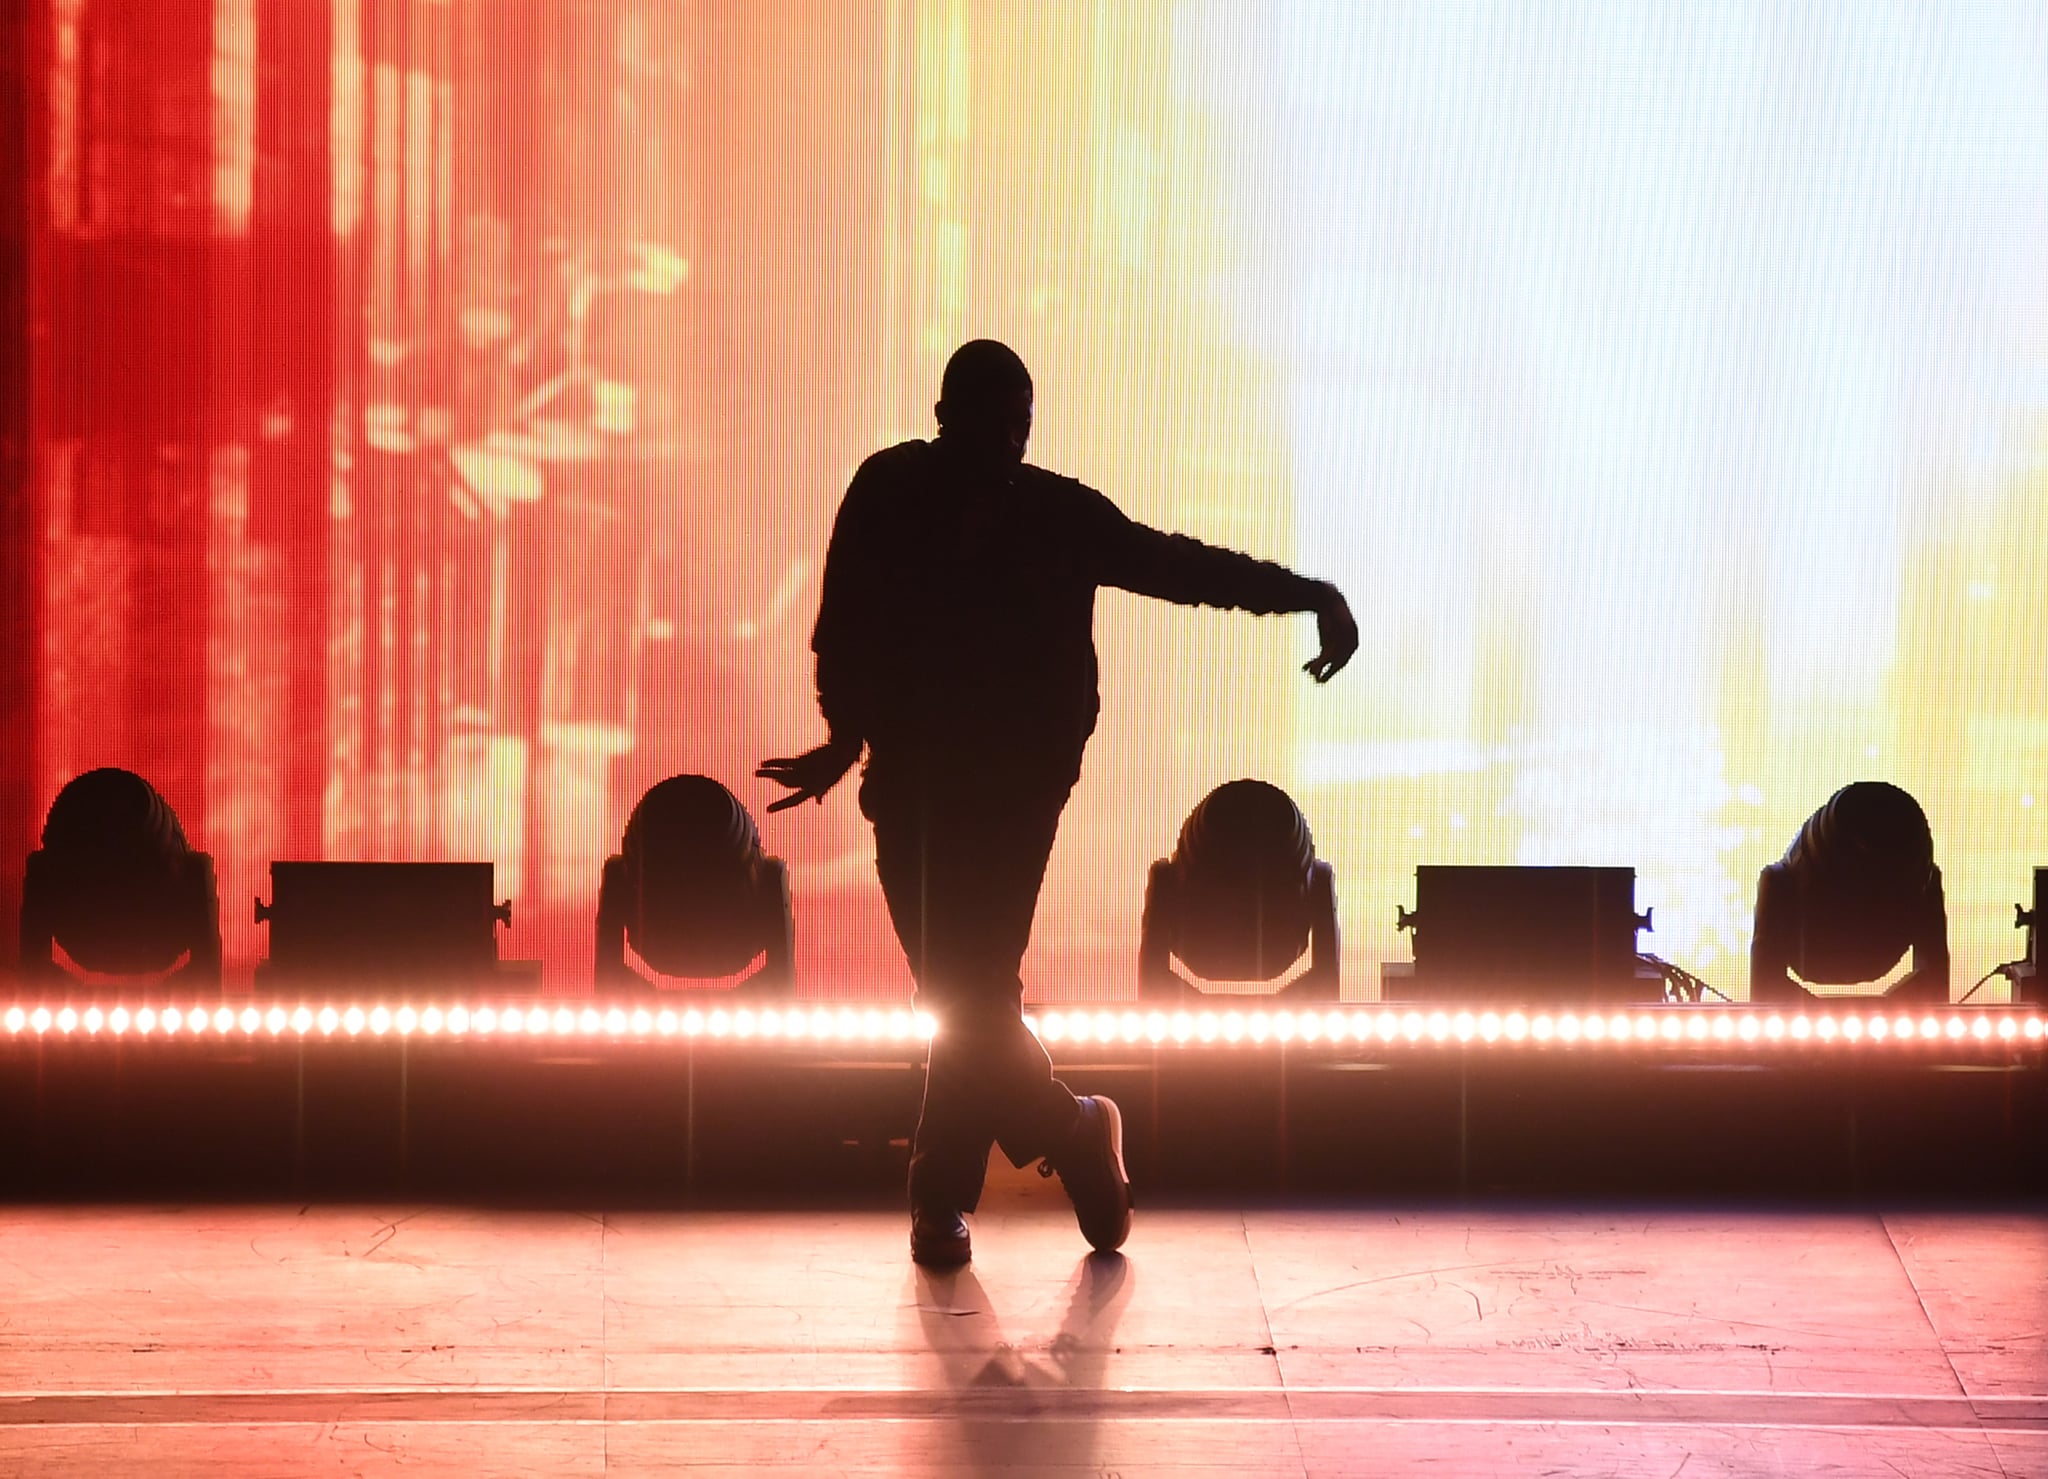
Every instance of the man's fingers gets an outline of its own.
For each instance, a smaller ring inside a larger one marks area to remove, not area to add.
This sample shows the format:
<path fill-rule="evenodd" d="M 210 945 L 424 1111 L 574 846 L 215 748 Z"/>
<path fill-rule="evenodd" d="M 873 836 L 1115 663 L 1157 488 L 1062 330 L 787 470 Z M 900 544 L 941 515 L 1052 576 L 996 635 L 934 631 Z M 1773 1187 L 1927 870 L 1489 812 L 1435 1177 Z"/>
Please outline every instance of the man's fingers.
<path fill-rule="evenodd" d="M 779 812 L 800 804 L 807 799 L 813 799 L 812 794 L 806 791 L 796 791 L 780 799 L 769 803 L 764 810 L 769 813 Z"/>

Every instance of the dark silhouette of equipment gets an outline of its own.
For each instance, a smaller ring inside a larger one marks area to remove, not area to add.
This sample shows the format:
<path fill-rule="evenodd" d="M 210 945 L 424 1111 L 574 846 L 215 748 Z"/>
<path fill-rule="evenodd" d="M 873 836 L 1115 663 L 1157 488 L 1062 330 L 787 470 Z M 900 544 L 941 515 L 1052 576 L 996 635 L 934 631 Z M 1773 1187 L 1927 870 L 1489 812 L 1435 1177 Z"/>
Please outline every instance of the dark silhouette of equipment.
<path fill-rule="evenodd" d="M 1182 825 L 1173 855 L 1152 864 L 1146 892 L 1140 948 L 1140 996 L 1153 999 L 1179 995 L 1202 981 L 1272 981 L 1308 953 L 1308 968 L 1282 991 L 1290 999 L 1337 999 L 1339 984 L 1339 943 L 1333 868 L 1316 857 L 1312 833 L 1298 806 L 1283 790 L 1263 781 L 1242 778 L 1217 787 L 1200 801 Z M 1197 981 L 1175 971 L 1175 958 Z"/>
<path fill-rule="evenodd" d="M 41 847 L 27 856 L 20 919 L 20 968 L 30 980 L 63 980 L 68 976 L 55 956 L 57 946 L 82 970 L 113 976 L 160 976 L 175 970 L 181 983 L 220 984 L 222 951 L 216 876 L 211 856 L 191 848 L 176 814 L 148 781 L 131 771 L 109 767 L 84 772 L 61 788 L 46 817 Z"/>
<path fill-rule="evenodd" d="M 763 960 L 740 987 L 767 995 L 793 988 L 793 918 L 786 865 L 763 852 L 756 824 L 739 800 L 720 783 L 702 775 L 677 775 L 660 782 L 643 795 L 627 820 L 620 851 L 604 865 L 597 918 L 595 973 L 598 990 L 637 990 L 655 984 L 626 958 L 627 944 L 650 969 L 668 976 L 701 979 L 732 976 Z"/>
<path fill-rule="evenodd" d="M 2027 949 L 2023 959 L 2012 963 L 2007 972 L 2012 985 L 2012 997 L 2015 1002 L 2038 1003 L 2043 999 L 2044 969 L 2048 969 L 2048 911 L 2048 874 L 2048 867 L 2037 867 L 2034 871 L 2033 906 L 2015 906 L 2015 927 L 2026 930 Z"/>
<path fill-rule="evenodd" d="M 493 903 L 494 871 L 490 862 L 343 862 L 275 861 L 270 865 L 272 902 L 255 901 L 255 921 L 269 924 L 269 955 L 257 973 L 258 986 L 273 990 L 393 983 L 415 990 L 460 990 L 493 984 L 500 974 L 495 925 L 510 922 L 510 903 Z"/>
<path fill-rule="evenodd" d="M 1762 869 L 1758 883 L 1752 946 L 1751 999 L 1758 1002 L 1801 1002 L 1813 999 L 1804 983 L 1847 985 L 1878 981 L 1911 950 L 1913 970 L 1883 993 L 1891 1000 L 1944 1004 L 1948 1001 L 1950 963 L 1942 882 L 1927 818 L 1914 797 L 1890 783 L 1862 781 L 1841 788 L 1803 824 L 1781 860 Z"/>
<path fill-rule="evenodd" d="M 1416 909 L 1397 911 L 1397 928 L 1413 932 L 1413 967 L 1406 972 L 1391 964 L 1383 974 L 1383 994 L 1390 999 L 1482 1001 L 1512 1004 L 1541 1001 L 1596 1003 L 1663 998 L 1662 974 L 1638 956 L 1637 933 L 1652 928 L 1651 912 L 1636 913 L 1632 867 L 1423 866 L 1416 868 Z"/>

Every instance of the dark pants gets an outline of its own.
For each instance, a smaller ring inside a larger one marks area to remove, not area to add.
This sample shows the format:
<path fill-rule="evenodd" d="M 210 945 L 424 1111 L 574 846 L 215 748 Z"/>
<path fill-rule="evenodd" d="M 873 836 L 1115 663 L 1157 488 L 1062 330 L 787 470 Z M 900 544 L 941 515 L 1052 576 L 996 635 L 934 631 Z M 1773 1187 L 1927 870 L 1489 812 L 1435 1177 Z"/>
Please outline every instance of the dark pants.
<path fill-rule="evenodd" d="M 875 829 L 877 870 L 893 922 L 917 983 L 917 1006 L 939 1025 L 930 1047 L 924 1101 L 910 1162 L 912 1205 L 972 1211 L 978 1201 L 992 1144 L 1020 1167 L 1056 1150 L 1071 1132 L 1078 1114 L 1076 1097 L 1053 1077 L 1049 1057 L 1022 1020 L 1020 969 L 1045 868 L 1073 775 L 1022 781 L 1006 767 L 993 765 L 985 775 L 953 778 L 919 765 L 894 771 L 877 759 L 862 783 L 860 800 Z"/>

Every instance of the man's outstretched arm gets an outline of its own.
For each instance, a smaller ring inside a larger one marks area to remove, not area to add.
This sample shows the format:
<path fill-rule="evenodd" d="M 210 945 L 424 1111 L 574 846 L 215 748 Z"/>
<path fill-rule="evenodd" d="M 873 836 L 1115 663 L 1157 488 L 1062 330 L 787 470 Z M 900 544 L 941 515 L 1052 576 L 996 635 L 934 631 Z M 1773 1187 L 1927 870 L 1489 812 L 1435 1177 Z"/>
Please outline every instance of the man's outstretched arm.
<path fill-rule="evenodd" d="M 1303 576 L 1283 566 L 1177 534 L 1169 534 L 1131 520 L 1105 498 L 1089 490 L 1091 535 L 1099 561 L 1098 582 L 1178 604 L 1215 606 L 1263 614 L 1312 611 L 1317 616 L 1320 651 L 1303 666 L 1318 683 L 1325 682 L 1347 664 L 1358 648 L 1359 634 L 1347 602 L 1333 583 Z"/>

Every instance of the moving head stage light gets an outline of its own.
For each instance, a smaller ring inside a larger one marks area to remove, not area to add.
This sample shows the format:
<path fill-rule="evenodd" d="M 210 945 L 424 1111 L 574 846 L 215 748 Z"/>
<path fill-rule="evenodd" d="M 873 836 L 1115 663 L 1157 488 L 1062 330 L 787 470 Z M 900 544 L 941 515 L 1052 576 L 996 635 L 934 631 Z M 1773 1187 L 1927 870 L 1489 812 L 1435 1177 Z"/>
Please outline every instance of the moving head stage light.
<path fill-rule="evenodd" d="M 82 970 L 110 976 L 149 977 L 136 990 L 175 970 L 180 984 L 218 987 L 221 977 L 221 942 L 217 884 L 212 857 L 191 848 L 176 814 L 148 781 L 127 769 L 99 768 L 81 774 L 61 788 L 48 813 L 39 848 L 27 856 L 19 925 L 21 970 L 29 980 L 60 981 L 68 975 L 55 958 L 58 947 Z"/>
<path fill-rule="evenodd" d="M 1634 911 L 1634 869 L 1622 867 L 1423 866 L 1416 868 L 1416 909 L 1397 911 L 1397 928 L 1414 932 L 1413 966 L 1391 963 L 1382 971 L 1383 994 L 1389 1000 L 1476 1001 L 1518 1004 L 1548 1000 L 1576 1005 L 1662 998 L 1664 971 L 1637 953 L 1636 933 L 1651 928 L 1651 914 Z"/>
<path fill-rule="evenodd" d="M 1878 982 L 1911 950 L 1912 971 L 1882 994 L 1894 1001 L 1945 1004 L 1949 999 L 1950 967 L 1943 887 L 1927 819 L 1914 797 L 1887 782 L 1862 781 L 1841 788 L 1804 823 L 1781 860 L 1762 869 L 1758 882 L 1751 964 L 1751 1001 L 1804 1003 L 1812 998 L 1804 983 L 1846 985 Z"/>
<path fill-rule="evenodd" d="M 1143 999 L 1175 998 L 1194 985 L 1174 970 L 1175 957 L 1195 977 L 1216 981 L 1272 981 L 1309 953 L 1308 968 L 1282 991 L 1291 999 L 1336 999 L 1339 991 L 1339 941 L 1333 869 L 1315 856 L 1313 836 L 1299 808 L 1283 790 L 1260 780 L 1238 779 L 1215 788 L 1188 814 L 1171 857 L 1154 862 L 1148 879 L 1140 946 L 1140 992 Z"/>
<path fill-rule="evenodd" d="M 2044 969 L 2048 969 L 2048 905 L 2048 867 L 2037 867 L 2034 871 L 2033 903 L 2031 908 L 2015 906 L 2015 927 L 2026 930 L 2026 956 L 2006 969 L 2012 984 L 2012 998 L 2015 1003 L 2040 1003 L 2043 998 Z"/>
<path fill-rule="evenodd" d="M 595 977 L 599 991 L 644 990 L 656 984 L 626 959 L 627 944 L 650 969 L 668 976 L 702 980 L 736 975 L 761 962 L 741 986 L 751 994 L 773 994 L 793 989 L 794 928 L 787 868 L 782 861 L 764 854 L 755 821 L 729 789 L 705 775 L 677 775 L 656 784 L 636 804 L 625 826 L 621 853 L 607 859 L 602 876 L 596 932 Z"/>

